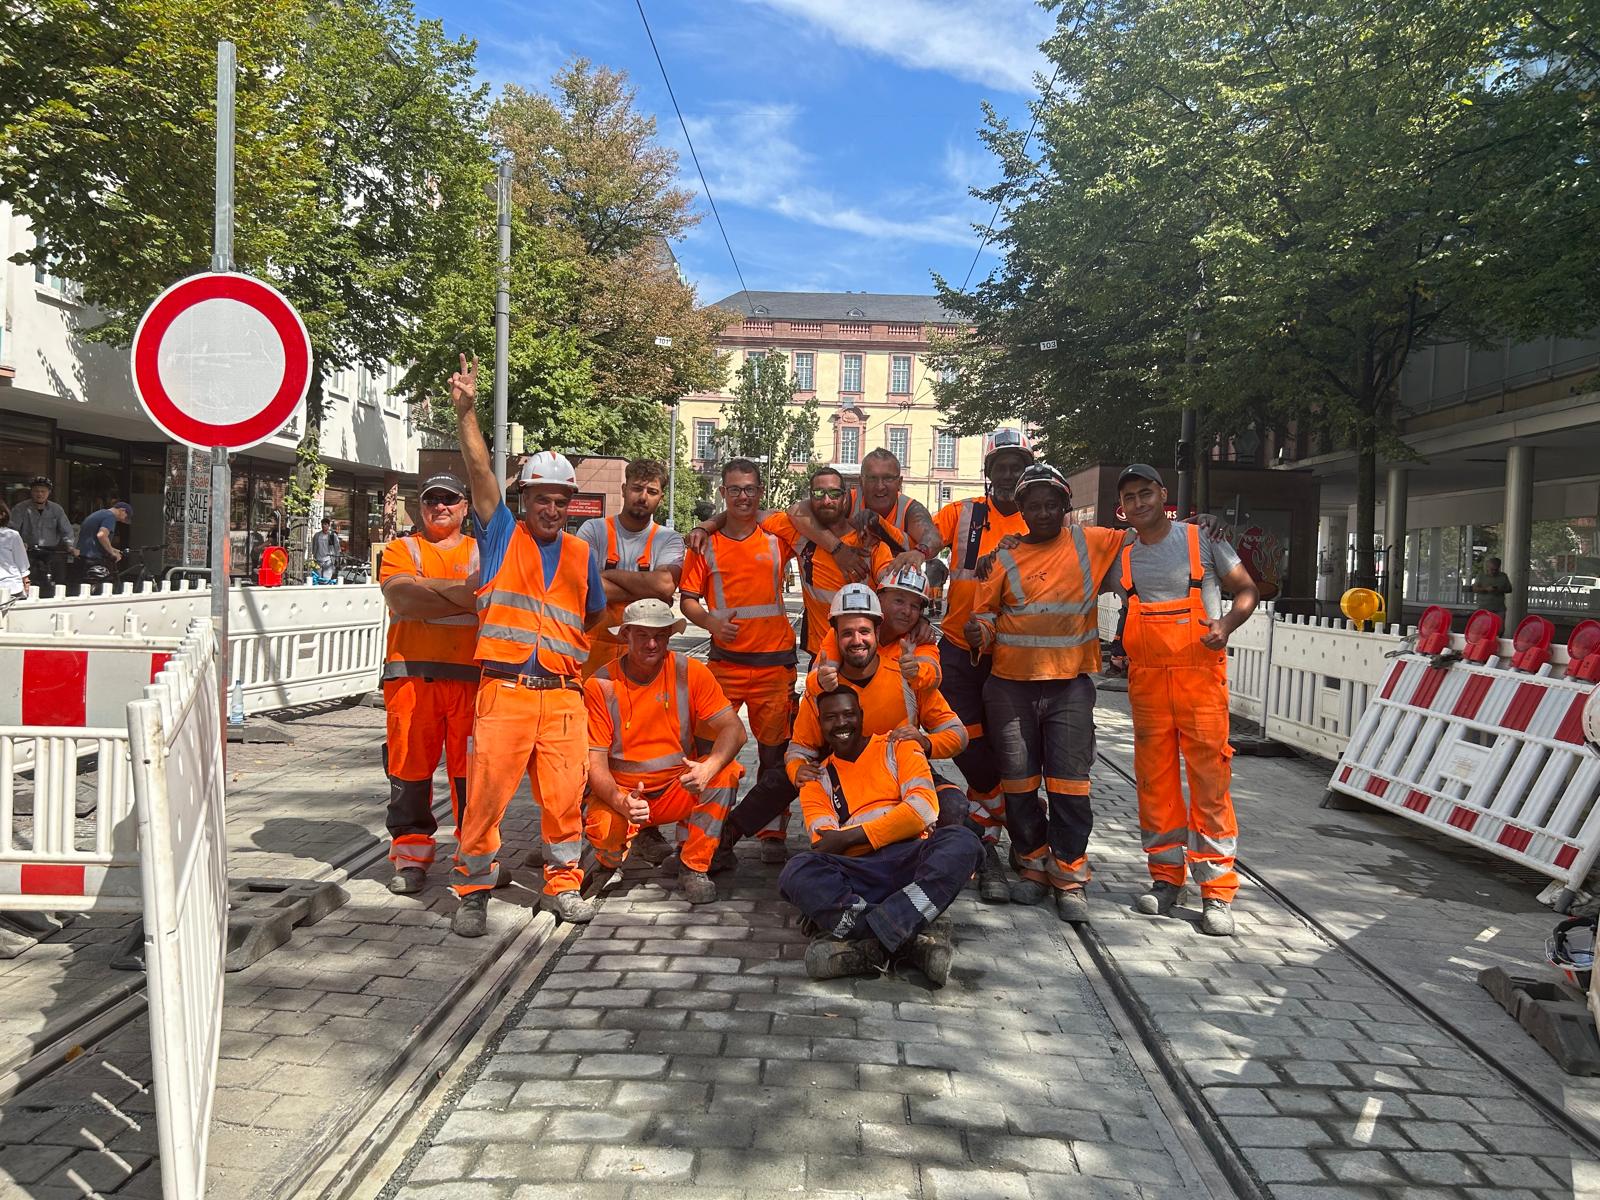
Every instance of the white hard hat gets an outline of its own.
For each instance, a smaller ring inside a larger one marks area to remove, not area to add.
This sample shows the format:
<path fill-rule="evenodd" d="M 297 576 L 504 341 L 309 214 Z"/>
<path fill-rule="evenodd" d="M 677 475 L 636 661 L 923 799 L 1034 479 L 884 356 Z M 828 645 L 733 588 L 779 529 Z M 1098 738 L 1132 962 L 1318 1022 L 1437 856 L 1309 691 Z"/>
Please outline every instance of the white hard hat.
<path fill-rule="evenodd" d="M 542 451 L 533 455 L 522 465 L 518 479 L 518 491 L 533 486 L 561 486 L 576 492 L 577 486 L 575 471 L 571 463 L 564 455 L 551 451 Z"/>
<path fill-rule="evenodd" d="M 929 590 L 926 572 L 920 567 L 910 566 L 889 572 L 880 582 L 880 590 L 895 589 L 911 593 L 925 601 L 929 600 Z"/>
<path fill-rule="evenodd" d="M 829 614 L 830 621 L 841 616 L 863 615 L 882 621 L 882 610 L 876 593 L 865 583 L 847 583 L 836 592 L 830 605 Z"/>

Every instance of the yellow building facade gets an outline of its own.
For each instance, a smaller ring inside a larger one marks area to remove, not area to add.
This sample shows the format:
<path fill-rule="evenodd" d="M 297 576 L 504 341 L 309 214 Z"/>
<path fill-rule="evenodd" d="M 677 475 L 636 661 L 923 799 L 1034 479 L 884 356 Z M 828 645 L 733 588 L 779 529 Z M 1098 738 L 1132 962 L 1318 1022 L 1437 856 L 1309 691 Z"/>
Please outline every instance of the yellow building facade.
<path fill-rule="evenodd" d="M 888 448 L 901 463 L 904 493 L 935 511 L 949 501 L 982 494 L 982 436 L 960 437 L 943 430 L 933 391 L 934 377 L 926 359 L 932 336 L 956 332 L 955 319 L 933 297 L 860 293 L 739 292 L 717 303 L 743 316 L 720 337 L 717 348 L 728 356 L 728 378 L 721 390 L 691 394 L 679 406 L 681 429 L 696 471 L 714 471 L 710 447 L 739 370 L 751 356 L 782 354 L 797 384 L 796 405 L 815 397 L 820 412 L 813 458 L 837 465 L 847 476 L 858 476 L 862 458 L 873 449 Z"/>

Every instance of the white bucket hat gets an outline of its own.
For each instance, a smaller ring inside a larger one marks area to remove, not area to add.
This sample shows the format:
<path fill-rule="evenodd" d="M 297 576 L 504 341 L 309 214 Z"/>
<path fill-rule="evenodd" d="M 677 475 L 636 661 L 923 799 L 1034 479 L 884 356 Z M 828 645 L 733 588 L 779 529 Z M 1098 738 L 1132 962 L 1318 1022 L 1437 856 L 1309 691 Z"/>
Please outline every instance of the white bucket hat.
<path fill-rule="evenodd" d="M 631 625 L 652 628 L 670 628 L 674 634 L 681 633 L 688 623 L 676 608 L 659 599 L 647 598 L 631 602 L 624 608 L 621 622 L 618 626 L 610 627 L 610 631 L 614 636 L 621 637 L 623 628 Z"/>

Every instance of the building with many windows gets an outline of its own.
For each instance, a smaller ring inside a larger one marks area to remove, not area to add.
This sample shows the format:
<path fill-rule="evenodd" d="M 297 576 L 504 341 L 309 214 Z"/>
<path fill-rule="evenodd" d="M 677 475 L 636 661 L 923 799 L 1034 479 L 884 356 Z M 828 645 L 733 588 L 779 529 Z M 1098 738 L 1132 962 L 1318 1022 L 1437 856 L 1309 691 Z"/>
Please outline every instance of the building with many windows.
<path fill-rule="evenodd" d="M 947 501 L 983 492 L 981 436 L 960 437 L 943 429 L 933 395 L 934 379 L 925 359 L 933 336 L 956 331 L 956 318 L 928 296 L 855 293 L 738 292 L 716 303 L 743 316 L 719 338 L 718 349 L 729 356 L 727 385 L 717 391 L 692 394 L 681 403 L 680 418 L 696 469 L 713 473 L 712 440 L 738 371 L 747 360 L 782 353 L 797 386 L 796 402 L 816 398 L 820 411 L 814 459 L 836 464 L 849 475 L 857 474 L 863 455 L 880 446 L 893 452 L 902 465 L 905 493 L 934 511 Z"/>

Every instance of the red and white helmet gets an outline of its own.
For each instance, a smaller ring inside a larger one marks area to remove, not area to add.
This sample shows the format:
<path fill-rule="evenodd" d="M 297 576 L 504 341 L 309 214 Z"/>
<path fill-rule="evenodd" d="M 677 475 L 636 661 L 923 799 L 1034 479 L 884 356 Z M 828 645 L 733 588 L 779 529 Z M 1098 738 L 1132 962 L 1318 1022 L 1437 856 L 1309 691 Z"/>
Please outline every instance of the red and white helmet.
<path fill-rule="evenodd" d="M 542 451 L 533 455 L 522 465 L 518 478 L 518 491 L 535 486 L 561 486 L 575 492 L 578 488 L 574 469 L 570 461 L 562 454 L 551 451 Z"/>
<path fill-rule="evenodd" d="M 1022 454 L 1030 464 L 1035 460 L 1035 452 L 1031 440 L 1023 429 L 1000 427 L 985 436 L 983 462 L 984 472 L 988 471 L 991 461 L 997 454 L 1008 451 L 1012 451 Z"/>
<path fill-rule="evenodd" d="M 879 590 L 897 589 L 913 594 L 925 602 L 929 601 L 929 589 L 927 576 L 923 568 L 911 566 L 892 571 L 886 574 L 880 582 Z"/>

